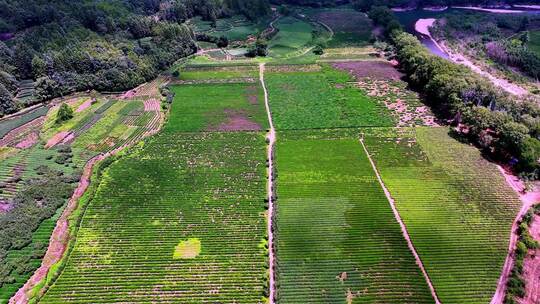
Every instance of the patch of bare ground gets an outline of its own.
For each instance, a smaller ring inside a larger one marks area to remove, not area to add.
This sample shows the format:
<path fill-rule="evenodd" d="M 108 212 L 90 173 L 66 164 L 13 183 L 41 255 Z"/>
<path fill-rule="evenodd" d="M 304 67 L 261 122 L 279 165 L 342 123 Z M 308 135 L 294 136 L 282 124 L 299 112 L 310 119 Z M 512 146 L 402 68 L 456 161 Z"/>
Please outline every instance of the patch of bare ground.
<path fill-rule="evenodd" d="M 355 62 L 344 62 L 334 63 L 333 67 L 347 71 L 356 79 L 355 86 L 365 91 L 367 95 L 385 105 L 388 110 L 397 118 L 397 127 L 428 126 L 439 126 L 439 122 L 429 108 L 421 103 L 419 95 L 412 91 L 408 90 L 405 82 L 400 79 L 404 75 L 399 72 L 391 62 L 381 61 L 357 61 Z"/>
<path fill-rule="evenodd" d="M 392 64 L 386 61 L 372 60 L 374 61 L 359 61 L 343 62 L 333 63 L 332 66 L 338 69 L 347 71 L 357 79 L 367 77 L 375 79 L 386 80 L 400 80 L 403 76 Z"/>
<path fill-rule="evenodd" d="M 3 137 L 0 141 L 0 146 L 8 146 L 20 148 L 24 149 L 32 147 L 38 141 L 39 137 L 37 133 L 45 121 L 45 117 L 44 116 L 35 119 L 11 131 Z"/>
<path fill-rule="evenodd" d="M 39 138 L 37 131 L 35 132 L 30 133 L 23 138 L 20 142 L 15 145 L 16 148 L 23 149 L 27 149 L 33 146 L 38 142 Z"/>
<path fill-rule="evenodd" d="M 79 113 L 85 110 L 91 106 L 94 99 L 89 99 L 85 101 L 76 109 L 76 111 L 74 112 Z"/>
<path fill-rule="evenodd" d="M 498 166 L 501 173 L 504 176 L 507 183 L 519 196 L 519 197 L 522 202 L 522 206 L 514 220 L 511 228 L 508 252 L 497 286 L 496 290 L 490 304 L 502 304 L 506 293 L 506 287 L 510 274 L 515 262 L 513 254 L 519 237 L 517 233 L 520 222 L 524 215 L 531 207 L 537 203 L 540 203 L 540 189 L 537 184 L 532 191 L 527 192 L 525 184 L 516 176 L 512 174 L 509 170 L 506 170 L 500 166 Z"/>
<path fill-rule="evenodd" d="M 209 79 L 187 80 L 175 80 L 170 83 L 174 84 L 186 85 L 197 84 L 220 84 L 241 83 L 253 83 L 257 82 L 257 79 L 252 77 L 239 77 L 241 78 L 237 78 L 215 79 Z"/>
<path fill-rule="evenodd" d="M 211 126 L 207 128 L 207 131 L 257 131 L 262 130 L 261 126 L 257 123 L 249 119 L 249 118 L 244 111 L 240 111 L 236 110 L 227 109 L 223 111 L 226 115 L 226 121 L 222 123 L 217 126 Z"/>
<path fill-rule="evenodd" d="M 246 87 L 246 93 L 248 101 L 251 105 L 255 105 L 259 104 L 258 95 L 258 87 L 254 85 L 249 85 L 251 86 Z"/>
<path fill-rule="evenodd" d="M 68 138 L 71 132 L 66 131 L 62 131 L 60 132 L 59 132 L 50 138 L 47 142 L 45 146 L 45 148 L 49 148 L 53 147 L 58 144 L 62 142 L 64 142 L 65 139 Z"/>
<path fill-rule="evenodd" d="M 317 64 L 291 64 L 289 65 L 269 65 L 265 67 L 266 72 L 277 72 L 281 73 L 294 72 L 316 72 L 321 70 L 321 66 Z"/>
<path fill-rule="evenodd" d="M 0 213 L 5 213 L 12 209 L 12 204 L 7 201 L 3 200 L 0 200 Z"/>
<path fill-rule="evenodd" d="M 51 266 L 55 264 L 61 260 L 72 237 L 69 230 L 69 219 L 74 210 L 78 207 L 79 200 L 87 189 L 90 183 L 90 179 L 94 165 L 100 161 L 115 154 L 136 143 L 146 137 L 157 133 L 163 124 L 164 118 L 159 107 L 155 106 L 157 99 L 153 101 L 149 100 L 145 110 L 155 112 L 153 118 L 147 123 L 145 132 L 132 138 L 124 144 L 105 153 L 102 153 L 89 160 L 84 167 L 79 183 L 62 214 L 58 220 L 51 236 L 48 248 L 40 266 L 34 273 L 30 279 L 17 292 L 9 301 L 9 304 L 25 304 L 29 302 L 28 294 L 45 279 L 49 272 Z M 141 94 L 154 93 L 153 97 L 159 96 L 158 84 L 163 81 L 158 79 L 150 83 L 140 87 L 144 88 Z"/>
<path fill-rule="evenodd" d="M 518 300 L 518 303 L 523 304 L 535 304 L 540 303 L 540 249 L 536 249 L 534 250 L 530 250 L 527 256 L 524 261 L 523 268 L 523 272 L 522 277 L 526 283 L 525 290 L 525 295 L 523 298 Z M 531 225 L 529 229 L 530 234 L 535 240 L 540 242 L 540 215 L 535 215 L 532 220 Z"/>

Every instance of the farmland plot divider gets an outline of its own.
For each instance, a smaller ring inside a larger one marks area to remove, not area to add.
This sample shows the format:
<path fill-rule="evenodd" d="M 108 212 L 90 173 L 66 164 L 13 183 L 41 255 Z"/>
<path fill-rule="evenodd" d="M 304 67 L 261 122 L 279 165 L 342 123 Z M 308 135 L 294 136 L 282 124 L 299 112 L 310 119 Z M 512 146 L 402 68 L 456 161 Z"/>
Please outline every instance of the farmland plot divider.
<path fill-rule="evenodd" d="M 431 280 L 424 266 L 422 261 L 415 248 L 408 233 L 408 231 L 395 205 L 395 202 L 389 191 L 385 185 L 374 162 L 371 157 L 368 150 L 364 143 L 364 139 L 362 135 L 359 141 L 371 165 L 379 183 L 384 192 L 384 193 L 388 200 L 395 217 L 401 228 L 404 237 L 417 263 L 428 285 L 436 304 L 441 304 Z"/>
<path fill-rule="evenodd" d="M 268 163 L 268 180 L 267 184 L 268 202 L 268 221 L 267 219 L 268 239 L 269 265 L 269 304 L 274 304 L 274 260 L 273 237 L 273 226 L 274 206 L 273 183 L 274 176 L 273 157 L 273 151 L 276 139 L 276 134 L 272 120 L 272 117 L 269 105 L 268 94 L 266 86 L 265 87 L 264 76 L 265 64 L 261 63 L 259 66 L 259 77 L 264 94 L 265 106 L 268 118 L 269 127 L 270 127 L 267 137 L 268 145 L 267 153 Z"/>

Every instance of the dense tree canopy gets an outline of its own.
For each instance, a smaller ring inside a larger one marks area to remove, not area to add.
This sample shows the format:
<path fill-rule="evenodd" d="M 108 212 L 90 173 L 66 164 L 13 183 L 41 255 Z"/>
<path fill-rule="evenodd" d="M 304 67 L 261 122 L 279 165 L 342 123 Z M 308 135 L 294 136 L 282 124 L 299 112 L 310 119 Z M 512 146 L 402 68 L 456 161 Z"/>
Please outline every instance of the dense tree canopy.
<path fill-rule="evenodd" d="M 96 1 L 80 0 L 26 1 L 0 0 L 0 41 L 0 74 L 0 116 L 14 111 L 29 104 L 82 90 L 95 89 L 106 91 L 116 91 L 128 89 L 155 77 L 159 71 L 166 68 L 175 61 L 196 51 L 194 33 L 183 22 L 190 18 L 199 15 L 206 20 L 214 21 L 218 18 L 243 13 L 248 19 L 256 19 L 269 13 L 270 9 L 267 0 L 126 0 Z M 35 92 L 21 94 L 25 89 L 21 84 L 21 80 L 35 81 Z M 17 98 L 18 95 L 31 95 L 33 98 Z"/>

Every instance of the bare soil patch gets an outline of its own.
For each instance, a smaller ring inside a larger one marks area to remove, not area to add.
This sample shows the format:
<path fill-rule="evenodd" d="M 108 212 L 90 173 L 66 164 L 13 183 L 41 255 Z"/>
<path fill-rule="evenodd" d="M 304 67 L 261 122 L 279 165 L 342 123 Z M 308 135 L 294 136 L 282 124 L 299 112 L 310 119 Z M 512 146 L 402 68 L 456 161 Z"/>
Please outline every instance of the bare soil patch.
<path fill-rule="evenodd" d="M 5 213 L 12 209 L 12 204 L 7 201 L 3 200 L 0 200 L 0 213 Z"/>
<path fill-rule="evenodd" d="M 224 110 L 224 112 L 227 116 L 227 120 L 217 126 L 210 127 L 206 130 L 211 131 L 257 131 L 262 130 L 261 126 L 257 123 L 253 121 L 248 117 L 244 111 L 240 111 L 228 109 Z"/>
<path fill-rule="evenodd" d="M 525 294 L 524 298 L 517 301 L 521 304 L 533 304 L 540 303 L 540 248 L 535 250 L 530 250 L 528 256 L 524 260 L 523 272 L 522 276 L 526 283 Z M 540 216 L 535 215 L 531 224 L 529 231 L 531 235 L 535 240 L 540 241 Z"/>
<path fill-rule="evenodd" d="M 351 62 L 341 62 L 332 64 L 333 67 L 338 69 L 347 71 L 357 79 L 368 77 L 376 79 L 387 80 L 399 80 L 404 76 L 393 66 L 389 62 L 383 61 L 353 61 Z"/>
<path fill-rule="evenodd" d="M 266 66 L 265 68 L 267 72 L 277 72 L 281 73 L 294 72 L 316 72 L 321 70 L 321 66 L 317 64 L 302 64 L 294 65 L 290 64 L 292 65 L 286 65 Z"/>
<path fill-rule="evenodd" d="M 89 99 L 84 102 L 76 109 L 76 113 L 79 113 L 90 107 L 92 104 L 92 99 Z"/>
<path fill-rule="evenodd" d="M 38 142 L 39 138 L 37 131 L 35 132 L 30 133 L 27 135 L 22 140 L 14 146 L 17 148 L 22 149 L 27 149 L 33 146 Z"/>
<path fill-rule="evenodd" d="M 71 132 L 66 131 L 62 131 L 56 134 L 48 140 L 45 146 L 45 148 L 49 148 L 53 147 L 59 143 L 64 141 L 66 137 L 68 137 L 70 133 Z"/>
<path fill-rule="evenodd" d="M 251 105 L 255 105 L 259 104 L 258 95 L 258 90 L 257 86 L 253 85 L 251 85 L 246 88 L 246 92 L 248 100 L 248 101 Z"/>

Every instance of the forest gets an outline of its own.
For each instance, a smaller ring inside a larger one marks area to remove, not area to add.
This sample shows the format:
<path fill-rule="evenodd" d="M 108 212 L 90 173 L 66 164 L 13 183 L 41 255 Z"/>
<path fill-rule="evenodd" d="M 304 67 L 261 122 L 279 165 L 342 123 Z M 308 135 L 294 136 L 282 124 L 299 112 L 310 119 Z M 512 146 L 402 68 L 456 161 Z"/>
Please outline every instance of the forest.
<path fill-rule="evenodd" d="M 229 0 L 220 1 L 160 0 L 69 1 L 61 0 L 46 2 L 36 0 L 30 1 L 11 1 L 1 0 L 0 5 L 0 116 L 14 112 L 29 105 L 73 92 L 94 89 L 101 91 L 119 91 L 131 88 L 154 78 L 162 70 L 167 68 L 175 61 L 197 51 L 193 31 L 183 23 L 191 17 L 200 16 L 205 20 L 214 21 L 218 18 L 240 13 L 252 20 L 268 14 L 270 10 L 267 0 L 251 0 L 247 1 Z"/>

